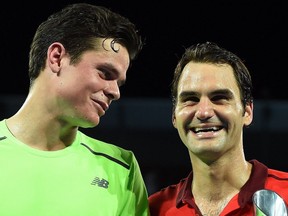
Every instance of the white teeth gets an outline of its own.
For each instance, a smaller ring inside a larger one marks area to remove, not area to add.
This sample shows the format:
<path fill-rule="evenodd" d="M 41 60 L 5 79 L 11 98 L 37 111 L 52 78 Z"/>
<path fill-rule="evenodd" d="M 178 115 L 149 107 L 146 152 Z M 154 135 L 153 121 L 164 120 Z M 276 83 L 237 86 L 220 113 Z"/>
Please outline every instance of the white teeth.
<path fill-rule="evenodd" d="M 215 131 L 222 129 L 219 127 L 214 126 L 216 127 L 204 128 L 196 128 L 193 130 L 197 133 L 200 132 Z"/>
<path fill-rule="evenodd" d="M 217 127 L 213 127 L 212 130 L 219 130 L 221 128 Z"/>

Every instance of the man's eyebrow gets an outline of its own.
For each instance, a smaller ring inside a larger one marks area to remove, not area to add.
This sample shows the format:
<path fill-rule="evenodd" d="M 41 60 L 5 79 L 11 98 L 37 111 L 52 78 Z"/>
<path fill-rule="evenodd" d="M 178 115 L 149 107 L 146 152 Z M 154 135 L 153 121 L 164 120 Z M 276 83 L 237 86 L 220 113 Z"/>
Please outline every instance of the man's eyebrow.
<path fill-rule="evenodd" d="M 209 93 L 210 97 L 217 96 L 225 97 L 227 99 L 225 100 L 230 100 L 234 98 L 235 98 L 235 96 L 233 92 L 234 91 L 232 91 L 229 89 L 219 89 L 214 91 L 213 90 L 210 94 Z"/>
<path fill-rule="evenodd" d="M 197 92 L 188 90 L 184 90 L 186 91 L 182 91 L 179 95 L 179 98 L 183 98 L 184 96 L 184 98 L 190 96 L 195 96 L 199 95 Z"/>
<path fill-rule="evenodd" d="M 113 64 L 105 62 L 106 63 L 101 64 L 101 67 L 103 67 L 110 71 L 115 72 L 113 73 L 118 73 L 118 71 L 114 66 Z"/>
<path fill-rule="evenodd" d="M 231 98 L 232 96 L 233 98 L 233 93 L 228 89 L 218 89 L 216 90 L 211 92 L 210 94 L 213 95 L 222 94 L 220 95 L 225 95 Z M 187 90 L 182 92 L 179 95 L 179 97 L 181 97 L 196 96 L 200 94 L 195 91 L 194 91 Z"/>
<path fill-rule="evenodd" d="M 233 98 L 233 92 L 232 94 L 231 90 L 227 89 L 220 89 L 216 90 L 211 93 L 216 94 L 226 95 L 231 98 L 232 96 Z"/>

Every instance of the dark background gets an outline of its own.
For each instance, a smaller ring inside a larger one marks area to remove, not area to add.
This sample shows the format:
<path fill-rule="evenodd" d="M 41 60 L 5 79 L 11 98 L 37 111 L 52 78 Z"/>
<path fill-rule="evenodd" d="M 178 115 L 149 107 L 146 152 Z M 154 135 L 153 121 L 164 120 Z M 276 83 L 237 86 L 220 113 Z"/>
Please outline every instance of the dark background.
<path fill-rule="evenodd" d="M 170 84 L 175 66 L 185 48 L 194 43 L 209 41 L 215 42 L 233 52 L 243 59 L 251 73 L 254 84 L 255 112 L 255 125 L 245 133 L 244 142 L 247 159 L 252 159 L 256 158 L 271 167 L 288 171 L 286 164 L 287 155 L 285 151 L 288 140 L 288 116 L 287 83 L 288 35 L 287 31 L 288 21 L 288 15 L 285 1 L 239 1 L 217 1 L 213 0 L 175 1 L 122 1 L 118 0 L 88 1 L 81 1 L 105 6 L 127 17 L 136 24 L 146 43 L 142 51 L 128 73 L 126 85 L 122 89 L 122 99 L 111 107 L 108 114 L 103 117 L 99 126 L 94 129 L 84 130 L 90 135 L 134 151 L 139 161 L 149 192 L 153 192 L 186 176 L 191 168 L 187 150 L 181 142 L 176 131 L 171 124 Z M 1 65 L 0 106 L 0 117 L 7 117 L 13 114 L 19 108 L 28 92 L 28 59 L 29 47 L 37 26 L 52 13 L 70 3 L 74 3 L 79 1 L 56 1 L 18 2 L 11 1 L 0 7 L 1 49 L 0 53 Z"/>
<path fill-rule="evenodd" d="M 288 89 L 285 78 L 287 73 L 288 45 L 287 41 L 288 37 L 287 29 L 288 23 L 288 15 L 284 0 L 254 1 L 216 1 L 212 0 L 168 1 L 125 1 L 115 0 L 89 1 L 85 2 L 103 5 L 126 16 L 136 24 L 146 43 L 142 52 L 138 57 L 128 75 L 127 85 L 123 88 L 122 97 L 169 97 L 172 74 L 180 55 L 184 52 L 184 48 L 194 43 L 208 41 L 213 41 L 239 55 L 246 63 L 251 72 L 254 83 L 254 95 L 256 99 L 287 99 L 286 93 Z M 10 1 L 0 7 L 1 21 L 0 25 L 1 31 L 1 78 L 2 84 L 0 88 L 0 93 L 27 93 L 28 87 L 28 78 L 27 74 L 29 45 L 38 25 L 47 18 L 47 16 L 69 3 L 73 3 L 78 1 L 51 0 L 53 1 L 19 2 Z"/>

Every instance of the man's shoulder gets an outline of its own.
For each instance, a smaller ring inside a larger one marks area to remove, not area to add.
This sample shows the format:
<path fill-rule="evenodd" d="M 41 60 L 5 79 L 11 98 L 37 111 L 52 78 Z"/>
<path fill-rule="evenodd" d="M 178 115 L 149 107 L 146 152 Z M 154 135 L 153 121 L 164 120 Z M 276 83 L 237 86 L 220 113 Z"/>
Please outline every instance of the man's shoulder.
<path fill-rule="evenodd" d="M 268 169 L 268 174 L 267 176 L 265 188 L 268 189 L 269 189 L 275 192 L 282 197 L 285 201 L 286 202 L 288 202 L 288 172 L 283 171 L 269 168 L 271 169 Z"/>
<path fill-rule="evenodd" d="M 176 199 L 180 191 L 186 182 L 187 180 L 187 178 L 183 178 L 177 183 L 169 185 L 150 195 L 149 197 L 150 201 L 156 198 L 157 199 L 159 199 L 161 197 L 163 199 Z"/>
<path fill-rule="evenodd" d="M 129 168 L 130 164 L 134 162 L 135 158 L 134 154 L 131 150 L 125 149 L 121 147 L 114 144 L 103 141 L 87 135 L 79 131 L 78 136 L 81 135 L 80 144 L 82 146 L 96 156 L 101 156 L 105 157 L 111 161 L 117 162 L 125 167 Z"/>
<path fill-rule="evenodd" d="M 131 152 L 131 150 L 125 149 L 113 143 L 109 143 L 109 142 L 98 139 L 94 137 L 92 137 L 80 131 L 78 131 L 78 137 L 79 135 L 81 136 L 81 140 L 80 142 L 87 145 L 93 149 L 96 150 L 100 150 L 100 149 L 113 151 L 117 150 L 125 152 Z"/>
<path fill-rule="evenodd" d="M 287 181 L 287 185 L 288 183 L 288 172 L 280 170 L 269 168 L 268 169 L 268 177 L 275 178 L 279 180 L 282 180 Z"/>

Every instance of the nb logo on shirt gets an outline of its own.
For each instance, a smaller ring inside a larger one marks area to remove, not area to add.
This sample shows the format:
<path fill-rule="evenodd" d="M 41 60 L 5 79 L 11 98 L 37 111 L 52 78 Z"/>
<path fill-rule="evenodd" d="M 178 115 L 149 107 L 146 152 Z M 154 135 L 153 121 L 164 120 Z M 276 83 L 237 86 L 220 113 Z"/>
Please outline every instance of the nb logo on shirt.
<path fill-rule="evenodd" d="M 107 189 L 109 184 L 110 183 L 106 180 L 102 178 L 101 181 L 99 177 L 95 177 L 91 183 L 91 185 L 98 185 L 100 187 L 106 188 Z"/>

